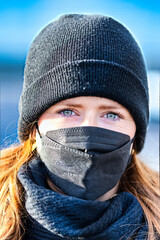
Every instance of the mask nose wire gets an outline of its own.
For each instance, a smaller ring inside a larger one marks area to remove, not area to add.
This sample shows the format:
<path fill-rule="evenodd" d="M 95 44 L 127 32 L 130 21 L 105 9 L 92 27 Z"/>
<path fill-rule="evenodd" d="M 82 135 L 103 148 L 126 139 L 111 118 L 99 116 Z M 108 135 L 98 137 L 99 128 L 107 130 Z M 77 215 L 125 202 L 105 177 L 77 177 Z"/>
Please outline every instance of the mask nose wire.
<path fill-rule="evenodd" d="M 41 139 L 42 137 L 38 127 L 38 122 L 36 122 L 36 128 L 38 133 L 40 137 Z"/>

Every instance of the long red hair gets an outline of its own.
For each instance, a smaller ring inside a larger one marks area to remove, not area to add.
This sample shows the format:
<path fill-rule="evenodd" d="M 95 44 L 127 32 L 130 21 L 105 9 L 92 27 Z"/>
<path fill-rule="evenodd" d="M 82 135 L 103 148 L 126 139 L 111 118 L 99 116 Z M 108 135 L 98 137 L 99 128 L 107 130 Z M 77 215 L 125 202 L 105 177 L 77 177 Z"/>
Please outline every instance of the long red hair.
<path fill-rule="evenodd" d="M 24 190 L 21 184 L 17 178 L 17 172 L 22 165 L 30 160 L 36 152 L 36 144 L 31 138 L 19 145 L 10 147 L 1 151 L 0 168 L 0 235 L 0 240 L 14 240 L 18 240 L 22 239 L 25 231 L 24 226 L 25 213 L 24 202 Z M 136 150 L 132 156 L 131 164 L 127 168 L 120 180 L 120 187 L 121 191 L 126 191 L 131 193 L 137 198 L 140 203 L 142 207 L 149 226 L 147 236 L 148 240 L 156 240 L 155 232 L 160 233 L 160 202 L 159 177 L 158 172 L 151 169 L 140 160 L 137 155 Z"/>

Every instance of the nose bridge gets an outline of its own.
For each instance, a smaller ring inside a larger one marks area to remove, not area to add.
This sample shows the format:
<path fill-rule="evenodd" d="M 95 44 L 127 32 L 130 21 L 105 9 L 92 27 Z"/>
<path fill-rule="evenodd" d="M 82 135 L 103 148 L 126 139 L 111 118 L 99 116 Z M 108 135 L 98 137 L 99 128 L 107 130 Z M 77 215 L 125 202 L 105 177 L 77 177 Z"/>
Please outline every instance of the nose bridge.
<path fill-rule="evenodd" d="M 91 109 L 87 111 L 86 111 L 83 117 L 80 125 L 83 126 L 98 126 L 98 120 L 96 112 Z"/>

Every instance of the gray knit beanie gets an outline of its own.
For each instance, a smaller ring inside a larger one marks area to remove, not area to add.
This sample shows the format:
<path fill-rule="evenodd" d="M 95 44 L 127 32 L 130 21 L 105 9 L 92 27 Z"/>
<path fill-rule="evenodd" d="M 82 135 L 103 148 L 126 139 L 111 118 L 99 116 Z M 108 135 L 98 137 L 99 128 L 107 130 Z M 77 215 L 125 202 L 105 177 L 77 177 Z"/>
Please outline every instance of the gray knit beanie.
<path fill-rule="evenodd" d="M 100 15 L 74 14 L 65 14 L 60 17 L 49 24 L 38 34 L 32 43 L 26 59 L 24 74 L 24 83 L 22 92 L 19 103 L 19 114 L 18 133 L 21 141 L 26 140 L 29 136 L 29 130 L 32 123 L 37 120 L 45 110 L 55 103 L 65 99 L 80 96 L 95 96 L 108 98 L 121 104 L 129 110 L 136 124 L 136 144 L 137 152 L 140 152 L 144 144 L 149 117 L 149 104 L 148 85 L 145 65 L 141 51 L 137 43 L 129 31 L 121 24 L 112 18 Z"/>

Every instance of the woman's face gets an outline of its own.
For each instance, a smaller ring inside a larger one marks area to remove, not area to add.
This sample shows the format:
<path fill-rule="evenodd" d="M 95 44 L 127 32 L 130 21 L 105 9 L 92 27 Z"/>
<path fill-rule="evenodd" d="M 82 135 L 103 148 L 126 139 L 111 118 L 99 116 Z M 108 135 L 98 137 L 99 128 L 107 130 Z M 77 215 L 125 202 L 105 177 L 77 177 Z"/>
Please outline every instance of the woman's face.
<path fill-rule="evenodd" d="M 46 134 L 45 133 L 50 130 L 54 130 L 62 128 L 67 128 L 79 126 L 92 126 L 104 128 L 115 131 L 123 133 L 129 135 L 131 139 L 134 137 L 136 129 L 135 123 L 131 115 L 127 109 L 117 102 L 111 100 L 106 98 L 85 96 L 77 97 L 61 101 L 55 104 L 48 109 L 43 113 L 39 119 L 38 124 L 40 133 Z"/>
<path fill-rule="evenodd" d="M 91 126 L 104 128 L 115 131 L 123 133 L 129 135 L 131 139 L 134 137 L 136 130 L 136 126 L 134 121 L 128 110 L 124 107 L 118 103 L 109 99 L 97 97 L 87 97 L 84 96 L 72 98 L 59 102 L 51 107 L 43 113 L 39 119 L 38 124 L 40 133 L 46 134 L 47 131 L 54 130 L 62 128 L 67 128 L 79 126 Z M 118 191 L 119 181 L 114 188 L 113 188 L 98 199 L 97 200 L 101 201 L 105 201 L 109 199 L 114 196 L 114 194 Z M 36 139 L 37 147 L 40 148 L 40 143 L 38 139 L 38 134 L 36 134 Z"/>

